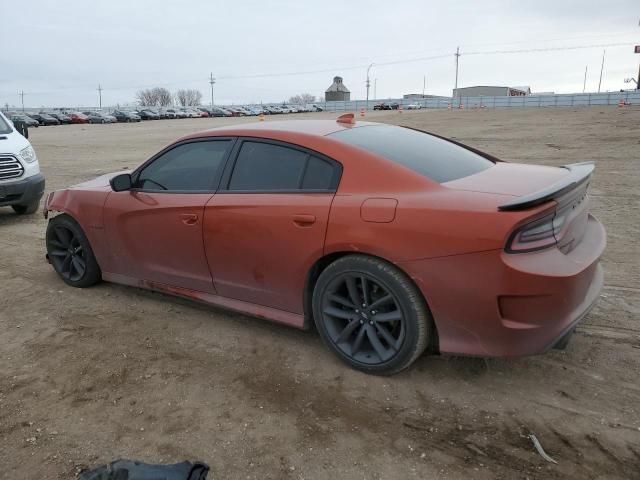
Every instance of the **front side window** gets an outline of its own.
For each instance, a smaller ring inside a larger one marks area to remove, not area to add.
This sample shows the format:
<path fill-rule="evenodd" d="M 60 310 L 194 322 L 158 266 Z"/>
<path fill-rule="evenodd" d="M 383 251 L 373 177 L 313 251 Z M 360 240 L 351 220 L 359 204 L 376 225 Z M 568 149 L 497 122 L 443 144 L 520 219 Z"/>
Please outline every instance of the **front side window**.
<path fill-rule="evenodd" d="M 214 141 L 202 141 L 182 144 L 164 153 L 141 171 L 136 182 L 136 187 L 144 190 L 195 191 L 208 191 L 215 190 L 227 152 L 231 144 L 230 140 L 218 140 Z"/>
<path fill-rule="evenodd" d="M 335 190 L 339 177 L 339 168 L 330 162 L 303 151 L 279 145 L 261 142 L 245 141 L 240 149 L 229 184 L 228 189 L 236 191 L 284 191 L 307 190 Z"/>
<path fill-rule="evenodd" d="M 0 115 L 0 134 L 7 134 L 12 132 L 12 129 L 9 123 L 9 122 L 6 121 L 4 116 Z"/>

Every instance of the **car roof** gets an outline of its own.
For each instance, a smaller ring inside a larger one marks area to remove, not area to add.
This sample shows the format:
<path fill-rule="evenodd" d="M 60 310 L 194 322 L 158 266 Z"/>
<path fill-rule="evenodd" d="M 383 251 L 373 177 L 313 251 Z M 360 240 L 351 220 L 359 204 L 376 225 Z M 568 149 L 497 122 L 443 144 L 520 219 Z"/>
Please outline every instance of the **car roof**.
<path fill-rule="evenodd" d="M 357 122 L 353 124 L 341 123 L 334 120 L 287 120 L 285 121 L 280 121 L 258 122 L 224 126 L 209 130 L 192 134 L 185 137 L 182 139 L 221 136 L 225 135 L 234 136 L 251 136 L 255 134 L 256 136 L 267 137 L 271 134 L 296 133 L 319 136 L 326 136 L 336 132 L 348 129 L 381 124 L 373 122 Z"/>

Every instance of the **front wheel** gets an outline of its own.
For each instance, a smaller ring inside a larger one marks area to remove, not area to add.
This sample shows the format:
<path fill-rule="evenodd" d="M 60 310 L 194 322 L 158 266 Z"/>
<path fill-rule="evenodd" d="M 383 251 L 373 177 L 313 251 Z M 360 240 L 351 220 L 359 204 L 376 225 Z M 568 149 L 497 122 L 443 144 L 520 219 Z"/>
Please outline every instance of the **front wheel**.
<path fill-rule="evenodd" d="M 341 258 L 330 265 L 322 272 L 315 286 L 313 297 L 313 311 L 315 324 L 325 343 L 344 361 L 354 368 L 369 373 L 384 375 L 391 375 L 408 367 L 424 352 L 430 339 L 434 334 L 433 320 L 421 293 L 409 278 L 394 266 L 382 260 L 362 255 L 350 255 Z"/>
<path fill-rule="evenodd" d="M 101 280 L 101 272 L 88 240 L 80 226 L 74 219 L 67 215 L 63 214 L 52 218 L 47 227 L 46 236 L 46 245 L 48 258 L 54 269 L 66 284 L 81 288 L 91 286 Z"/>

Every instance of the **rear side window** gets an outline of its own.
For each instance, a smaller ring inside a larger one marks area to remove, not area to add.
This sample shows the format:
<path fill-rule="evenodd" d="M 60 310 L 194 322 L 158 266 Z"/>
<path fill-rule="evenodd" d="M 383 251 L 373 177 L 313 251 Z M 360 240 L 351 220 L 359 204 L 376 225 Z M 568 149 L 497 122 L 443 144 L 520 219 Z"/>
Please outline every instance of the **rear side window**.
<path fill-rule="evenodd" d="M 331 137 L 351 145 L 356 146 L 400 164 L 434 181 L 441 183 L 461 178 L 478 173 L 494 165 L 493 162 L 471 151 L 447 141 L 423 132 L 401 127 L 388 125 L 374 125 L 347 129 L 332 133 Z"/>
<path fill-rule="evenodd" d="M 334 188 L 333 182 L 335 169 L 333 165 L 326 161 L 314 156 L 310 156 L 308 162 L 304 178 L 302 184 L 302 189 L 313 189 L 326 190 Z"/>
<path fill-rule="evenodd" d="M 332 190 L 336 188 L 339 172 L 338 167 L 330 162 L 300 150 L 270 143 L 247 141 L 242 143 L 229 183 L 228 189 L 236 191 L 274 191 L 317 190 Z"/>
<path fill-rule="evenodd" d="M 194 191 L 210 191 L 215 190 L 221 171 L 226 154 L 231 142 L 227 140 L 219 140 L 215 141 L 200 141 L 179 145 L 163 154 L 157 158 L 140 172 L 137 183 L 137 187 L 145 190 Z"/>

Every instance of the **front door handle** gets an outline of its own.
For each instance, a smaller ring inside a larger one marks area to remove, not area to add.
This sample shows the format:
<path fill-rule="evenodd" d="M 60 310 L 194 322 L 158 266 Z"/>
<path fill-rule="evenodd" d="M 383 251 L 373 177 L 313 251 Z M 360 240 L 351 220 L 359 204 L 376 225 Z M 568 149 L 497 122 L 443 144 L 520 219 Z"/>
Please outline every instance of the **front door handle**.
<path fill-rule="evenodd" d="M 297 226 L 304 227 L 311 226 L 316 221 L 316 217 L 314 215 L 306 214 L 297 214 L 293 216 L 293 221 Z"/>
<path fill-rule="evenodd" d="M 181 214 L 180 217 L 183 223 L 187 225 L 193 225 L 197 224 L 198 220 L 198 215 L 196 214 Z"/>

